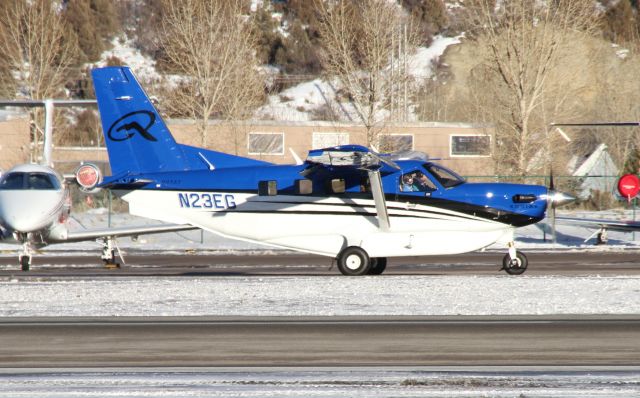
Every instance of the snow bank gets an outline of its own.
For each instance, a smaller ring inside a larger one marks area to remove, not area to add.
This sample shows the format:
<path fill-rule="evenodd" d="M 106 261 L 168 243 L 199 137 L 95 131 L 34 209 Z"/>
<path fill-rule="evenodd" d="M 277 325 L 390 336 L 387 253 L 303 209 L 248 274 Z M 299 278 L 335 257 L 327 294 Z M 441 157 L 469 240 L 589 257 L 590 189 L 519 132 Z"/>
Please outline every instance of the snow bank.
<path fill-rule="evenodd" d="M 122 278 L 91 280 L 53 280 L 41 281 L 9 279 L 0 282 L 0 316 L 9 317 L 38 316 L 348 316 L 517 315 L 582 314 L 637 314 L 640 308 L 636 299 L 640 291 L 640 277 L 537 277 L 483 276 L 393 276 L 349 278 L 341 276 L 314 276 L 310 277 L 221 277 L 199 278 Z"/>

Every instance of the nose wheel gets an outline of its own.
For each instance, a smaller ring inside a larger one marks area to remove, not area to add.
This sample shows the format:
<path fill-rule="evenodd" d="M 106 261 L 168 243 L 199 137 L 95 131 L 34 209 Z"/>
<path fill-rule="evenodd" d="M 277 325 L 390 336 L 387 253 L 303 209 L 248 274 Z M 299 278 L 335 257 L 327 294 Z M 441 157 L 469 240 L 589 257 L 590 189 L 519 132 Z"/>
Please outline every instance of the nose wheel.
<path fill-rule="evenodd" d="M 34 251 L 32 247 L 29 242 L 30 241 L 25 241 L 22 246 L 22 249 L 19 254 L 19 261 L 22 271 L 29 271 L 32 261 L 32 255 Z"/>
<path fill-rule="evenodd" d="M 30 269 L 32 258 L 30 255 L 22 255 L 20 256 L 19 257 L 19 261 L 21 268 L 22 271 L 29 271 Z"/>
<path fill-rule="evenodd" d="M 514 257 L 510 254 L 506 254 L 503 259 L 503 269 L 507 274 L 512 275 L 519 275 L 525 272 L 528 265 L 528 261 L 526 256 L 522 252 L 516 251 Z"/>

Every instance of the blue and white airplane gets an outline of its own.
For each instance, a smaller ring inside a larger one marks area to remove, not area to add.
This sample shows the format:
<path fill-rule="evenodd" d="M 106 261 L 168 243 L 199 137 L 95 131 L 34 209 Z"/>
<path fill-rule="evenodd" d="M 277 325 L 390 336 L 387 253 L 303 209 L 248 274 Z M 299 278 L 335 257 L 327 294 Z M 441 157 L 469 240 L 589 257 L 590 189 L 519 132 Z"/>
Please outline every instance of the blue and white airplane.
<path fill-rule="evenodd" d="M 508 274 L 520 274 L 527 269 L 527 258 L 514 247 L 514 229 L 541 221 L 549 205 L 557 205 L 574 200 L 571 196 L 550 190 L 543 186 L 500 183 L 469 183 L 452 171 L 427 159 L 424 155 L 380 155 L 363 146 L 349 145 L 310 151 L 306 161 L 295 165 L 279 165 L 177 143 L 130 69 L 124 66 L 93 69 L 92 75 L 113 176 L 107 177 L 100 186 L 111 189 L 129 203 L 130 213 L 170 223 L 191 225 L 228 237 L 336 258 L 339 270 L 346 275 L 381 274 L 385 269 L 388 257 L 454 254 L 474 251 L 502 241 L 508 251 L 503 260 L 503 267 Z"/>

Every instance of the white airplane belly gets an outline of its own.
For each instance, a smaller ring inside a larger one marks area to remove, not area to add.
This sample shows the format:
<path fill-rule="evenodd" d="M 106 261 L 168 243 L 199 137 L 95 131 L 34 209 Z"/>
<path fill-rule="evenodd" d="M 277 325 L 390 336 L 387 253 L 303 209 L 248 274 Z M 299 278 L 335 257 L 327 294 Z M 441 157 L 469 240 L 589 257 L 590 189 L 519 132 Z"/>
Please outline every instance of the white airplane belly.
<path fill-rule="evenodd" d="M 334 257 L 346 246 L 361 246 L 373 257 L 428 255 L 463 253 L 480 249 L 502 239 L 512 231 L 512 227 L 499 223 L 440 209 L 430 212 L 427 207 L 420 207 L 421 214 L 414 209 L 403 208 L 402 204 L 389 202 L 391 226 L 389 231 L 383 232 L 379 230 L 373 200 L 330 198 L 316 198 L 313 202 L 302 196 L 272 197 L 260 197 L 254 194 L 201 192 L 180 194 L 172 191 L 151 191 L 137 190 L 122 197 L 130 203 L 130 213 L 162 221 L 181 224 L 190 224 L 224 236 Z"/>

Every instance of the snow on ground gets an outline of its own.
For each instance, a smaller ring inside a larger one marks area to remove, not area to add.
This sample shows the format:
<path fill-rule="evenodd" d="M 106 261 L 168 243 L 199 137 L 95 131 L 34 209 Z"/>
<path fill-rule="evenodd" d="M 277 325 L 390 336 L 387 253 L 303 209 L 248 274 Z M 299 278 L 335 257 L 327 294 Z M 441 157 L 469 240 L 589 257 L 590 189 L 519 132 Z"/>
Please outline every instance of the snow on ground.
<path fill-rule="evenodd" d="M 135 370 L 112 372 L 101 370 L 81 372 L 77 370 L 51 373 L 30 372 L 22 374 L 0 374 L 0 396 L 23 396 L 32 398 L 49 397 L 181 397 L 358 397 L 364 398 L 385 397 L 553 397 L 630 397 L 640 395 L 640 376 L 636 373 L 619 371 L 599 372 L 558 372 L 550 371 L 494 372 L 489 371 L 479 372 L 384 368 L 362 369 L 351 368 L 330 370 L 280 369 L 276 368 L 259 371 L 248 369 L 205 371 L 171 371 L 163 370 L 145 371 Z"/>
<path fill-rule="evenodd" d="M 639 312 L 640 277 L 526 277 L 494 276 L 393 276 L 349 278 L 338 275 L 334 276 L 260 277 L 154 277 L 48 280 L 33 281 L 11 278 L 0 281 L 0 317 L 41 316 L 380 316 L 505 315 L 590 314 L 635 314 Z"/>
<path fill-rule="evenodd" d="M 336 276 L 270 277 L 245 277 L 227 276 L 205 277 L 138 277 L 134 278 L 104 277 L 95 280 L 10 278 L 0 280 L 0 316 L 320 316 L 455 315 L 639 314 L 640 277 L 636 276 L 521 276 L 393 276 L 346 278 L 336 271 Z M 123 250 L 177 251 L 206 250 L 210 253 L 265 254 L 273 253 L 275 249 L 244 242 L 239 242 L 206 234 L 203 242 L 198 239 L 200 231 L 194 231 L 188 240 L 183 233 L 141 237 L 136 243 L 124 238 L 120 245 Z M 622 234 L 611 240 L 612 244 L 596 248 L 582 242 L 591 232 L 581 227 L 558 225 L 558 243 L 542 242 L 543 232 L 535 226 L 518 229 L 518 247 L 530 250 L 626 250 L 638 248 L 637 242 L 628 240 L 632 234 Z M 96 256 L 100 253 L 97 243 L 53 245 L 50 250 L 61 254 L 68 250 L 85 250 L 87 255 Z M 98 213 L 77 215 L 80 224 L 91 228 L 105 226 L 109 216 Z M 124 215 L 113 215 L 112 225 L 148 223 L 152 221 Z M 16 255 L 17 246 L 1 245 L 6 256 Z M 95 260 L 88 257 L 87 265 Z M 505 250 L 497 247 L 491 250 Z"/>
<path fill-rule="evenodd" d="M 431 77 L 433 73 L 432 69 L 434 61 L 437 61 L 444 53 L 448 46 L 460 43 L 462 36 L 452 37 L 447 37 L 440 35 L 438 35 L 433 38 L 432 44 L 428 47 L 419 47 L 416 52 L 416 53 L 410 56 L 408 61 L 409 75 L 415 78 L 423 79 Z"/>
<path fill-rule="evenodd" d="M 130 66 L 137 77 L 143 81 L 155 81 L 160 80 L 161 76 L 156 69 L 156 61 L 147 56 L 143 55 L 135 46 L 132 39 L 121 37 L 116 37 L 111 42 L 112 47 L 101 54 L 101 59 L 94 65 L 98 67 L 106 66 L 109 59 L 113 57 L 117 58 L 126 65 Z"/>

